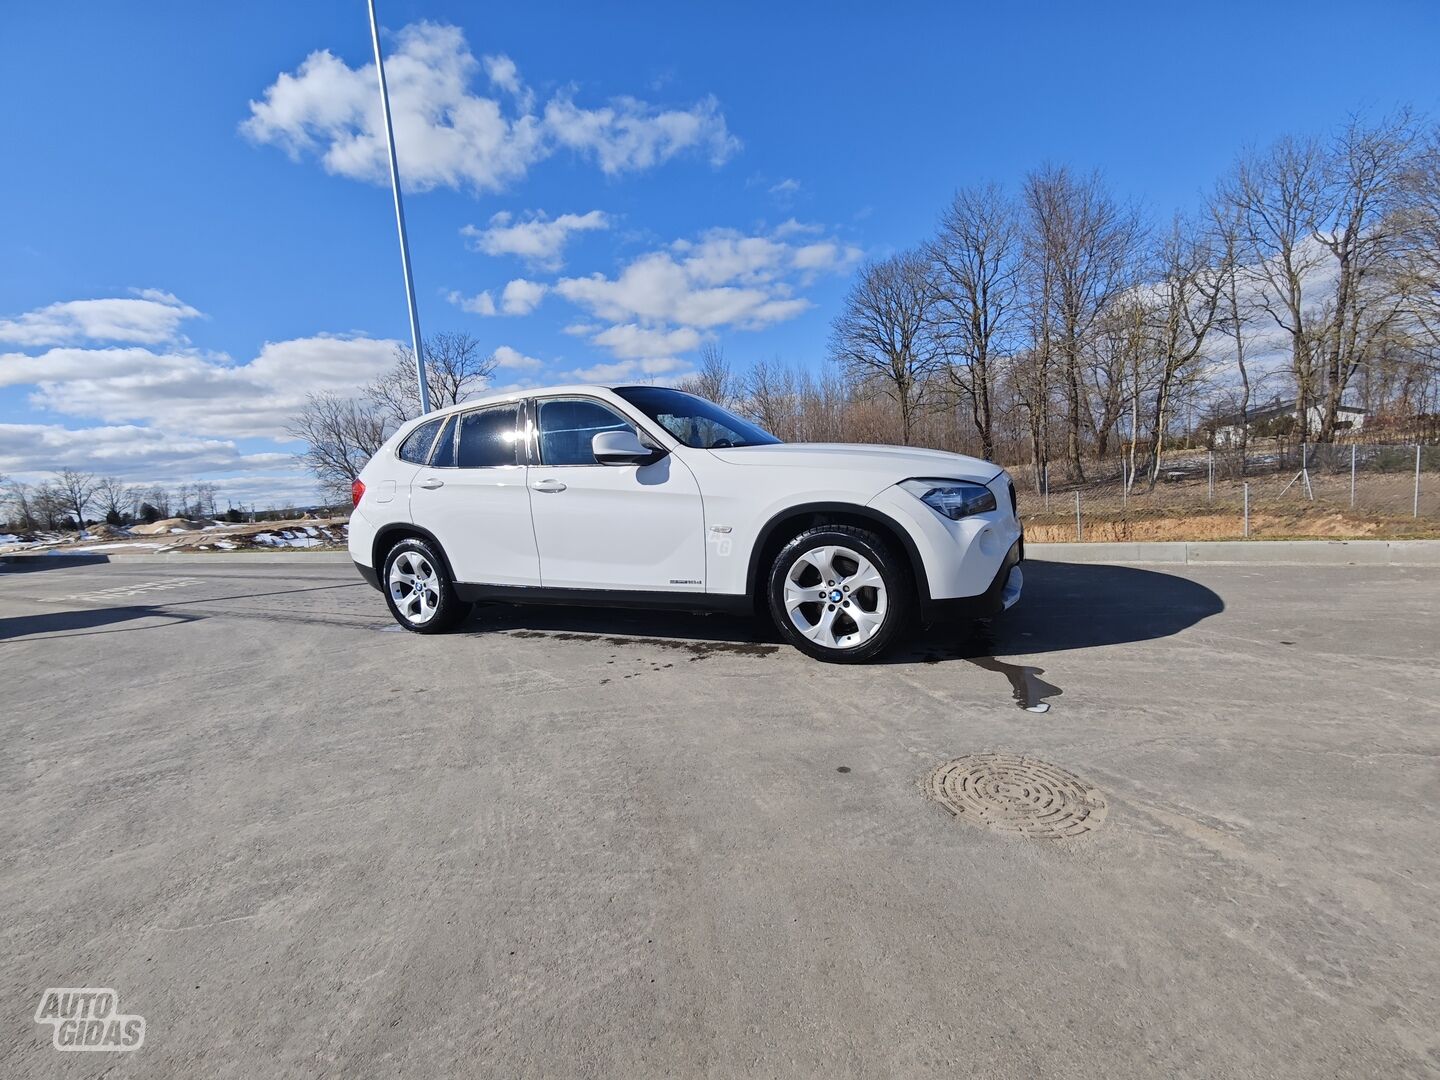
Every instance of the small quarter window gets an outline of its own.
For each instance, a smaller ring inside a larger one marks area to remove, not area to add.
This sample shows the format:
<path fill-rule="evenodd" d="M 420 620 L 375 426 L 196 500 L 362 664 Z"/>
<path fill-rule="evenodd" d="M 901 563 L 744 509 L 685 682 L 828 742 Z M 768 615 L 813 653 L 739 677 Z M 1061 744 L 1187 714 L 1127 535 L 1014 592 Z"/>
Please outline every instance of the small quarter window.
<path fill-rule="evenodd" d="M 431 461 L 431 466 L 435 468 L 455 468 L 454 428 L 455 430 L 454 416 L 446 419 L 444 427 L 439 437 Z"/>
<path fill-rule="evenodd" d="M 399 448 L 398 455 L 404 461 L 416 464 L 424 464 L 428 461 L 432 445 L 442 422 L 439 418 L 423 423 L 407 436 Z"/>

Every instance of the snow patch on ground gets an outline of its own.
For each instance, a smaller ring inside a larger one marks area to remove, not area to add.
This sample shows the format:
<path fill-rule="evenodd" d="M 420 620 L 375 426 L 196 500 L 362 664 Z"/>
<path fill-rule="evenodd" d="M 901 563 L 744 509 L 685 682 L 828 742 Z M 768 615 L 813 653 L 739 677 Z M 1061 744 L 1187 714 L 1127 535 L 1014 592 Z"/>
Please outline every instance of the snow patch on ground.
<path fill-rule="evenodd" d="M 319 547 L 324 543 L 313 535 L 305 535 L 306 532 L 313 534 L 315 530 L 311 529 L 304 532 L 294 531 L 287 531 L 279 534 L 271 533 L 262 533 L 255 535 L 254 540 L 258 543 L 274 547 L 301 548 Z"/>

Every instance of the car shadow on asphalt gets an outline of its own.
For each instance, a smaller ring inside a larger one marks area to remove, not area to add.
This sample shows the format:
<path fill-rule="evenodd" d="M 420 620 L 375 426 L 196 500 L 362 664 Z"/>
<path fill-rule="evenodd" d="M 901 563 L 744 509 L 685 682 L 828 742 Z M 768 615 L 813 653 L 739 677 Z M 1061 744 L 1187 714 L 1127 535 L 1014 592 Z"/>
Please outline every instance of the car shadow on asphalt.
<path fill-rule="evenodd" d="M 883 664 L 937 663 L 952 660 L 976 662 L 1001 656 L 1039 654 L 1158 639 L 1173 635 L 1225 609 L 1221 597 L 1196 581 L 1160 571 L 1118 565 L 1031 561 L 1024 563 L 1025 589 L 1020 604 L 993 619 L 937 625 L 918 631 L 878 660 Z M 769 652 L 783 641 L 767 620 L 715 614 L 545 606 L 486 605 L 479 608 L 464 628 L 471 633 L 504 632 L 550 636 L 637 638 L 729 644 Z M 1040 704 L 1026 699 L 1057 695 L 1027 683 L 1024 692 L 1016 686 L 1017 701 L 1025 708 Z M 1010 680 L 1037 678 L 1017 667 Z M 1001 670 L 1011 665 L 979 665 Z"/>
<path fill-rule="evenodd" d="M 0 618 L 0 643 L 43 635 L 49 637 L 72 637 L 152 629 L 196 620 L 198 616 L 172 613 L 156 607 L 131 606 L 127 607 L 102 607 L 66 610 L 49 610 L 30 615 Z M 120 626 L 116 624 L 149 618 L 162 618 L 167 621 L 136 626 Z"/>
<path fill-rule="evenodd" d="M 27 555 L 22 554 L 0 556 L 0 574 L 13 573 L 29 573 L 110 563 L 109 557 L 103 554 Z"/>

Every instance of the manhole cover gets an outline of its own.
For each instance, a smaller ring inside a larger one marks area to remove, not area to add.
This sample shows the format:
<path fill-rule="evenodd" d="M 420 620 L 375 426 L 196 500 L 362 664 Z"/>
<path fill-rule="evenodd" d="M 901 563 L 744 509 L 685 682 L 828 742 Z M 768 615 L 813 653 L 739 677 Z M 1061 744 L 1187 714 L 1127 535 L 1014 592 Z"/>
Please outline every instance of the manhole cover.
<path fill-rule="evenodd" d="M 1103 823 L 1108 805 L 1102 793 L 1077 776 L 1059 767 L 1020 755 L 998 753 L 966 755 L 939 766 L 928 778 L 925 787 L 930 796 L 961 820 L 979 826 L 1041 839 L 1081 836 L 1098 828 Z"/>

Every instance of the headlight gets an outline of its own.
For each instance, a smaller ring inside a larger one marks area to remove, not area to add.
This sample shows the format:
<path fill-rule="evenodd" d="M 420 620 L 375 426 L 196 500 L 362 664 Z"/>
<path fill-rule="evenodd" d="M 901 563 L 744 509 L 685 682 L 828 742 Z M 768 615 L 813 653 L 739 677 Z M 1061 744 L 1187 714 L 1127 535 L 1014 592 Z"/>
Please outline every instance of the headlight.
<path fill-rule="evenodd" d="M 942 515 L 957 520 L 964 517 L 996 509 L 996 500 L 992 491 L 984 485 L 965 481 L 938 479 L 908 479 L 899 485 Z"/>

